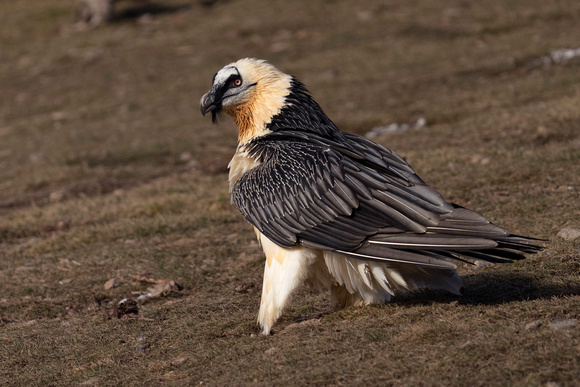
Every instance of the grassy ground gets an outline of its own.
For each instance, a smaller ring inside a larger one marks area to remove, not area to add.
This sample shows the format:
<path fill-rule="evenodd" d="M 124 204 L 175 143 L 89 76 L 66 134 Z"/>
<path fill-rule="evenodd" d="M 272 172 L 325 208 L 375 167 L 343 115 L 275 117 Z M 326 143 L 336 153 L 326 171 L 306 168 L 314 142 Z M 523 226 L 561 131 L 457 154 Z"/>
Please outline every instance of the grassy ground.
<path fill-rule="evenodd" d="M 575 385 L 580 379 L 580 334 L 577 328 L 551 330 L 551 321 L 580 319 L 580 244 L 555 237 L 561 227 L 580 227 L 580 76 L 578 64 L 542 64 L 537 60 L 557 49 L 578 47 L 580 3 L 573 1 L 408 1 L 310 2 L 227 0 L 208 8 L 193 0 L 158 0 L 153 15 L 145 15 L 130 2 L 120 3 L 116 22 L 90 31 L 74 27 L 74 0 L 14 0 L 0 4 L 0 358 L 0 384 L 31 385 L 199 384 L 430 385 Z M 328 295 L 301 289 L 270 337 L 259 337 L 256 322 L 264 260 L 251 230 L 228 201 L 226 166 L 235 146 L 236 132 L 228 120 L 215 127 L 198 113 L 198 100 L 210 85 L 213 74 L 226 63 L 246 55 L 264 58 L 304 80 L 325 110 L 343 130 L 364 134 L 375 126 L 426 119 L 428 125 L 420 130 L 382 136 L 377 140 L 402 154 L 425 180 L 454 202 L 473 208 L 516 233 L 548 239 L 546 251 L 510 266 L 459 267 L 467 288 L 464 297 L 428 292 L 405 296 L 390 304 L 332 312 Z M 163 294 L 140 306 L 137 316 L 115 307 L 121 299 L 146 294 L 153 280 L 173 280 L 181 287 L 167 285 Z M 531 329 L 525 325 L 538 319 L 542 325 Z"/>

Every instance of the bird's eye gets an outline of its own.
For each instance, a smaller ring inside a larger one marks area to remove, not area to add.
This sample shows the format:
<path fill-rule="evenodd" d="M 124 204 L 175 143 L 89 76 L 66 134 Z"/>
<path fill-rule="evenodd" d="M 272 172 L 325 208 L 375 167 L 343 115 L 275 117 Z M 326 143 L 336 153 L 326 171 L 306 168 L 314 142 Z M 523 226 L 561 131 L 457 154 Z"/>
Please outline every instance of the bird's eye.
<path fill-rule="evenodd" d="M 242 80 L 240 78 L 236 78 L 238 79 L 233 80 L 232 84 L 234 87 L 238 87 L 242 85 Z"/>

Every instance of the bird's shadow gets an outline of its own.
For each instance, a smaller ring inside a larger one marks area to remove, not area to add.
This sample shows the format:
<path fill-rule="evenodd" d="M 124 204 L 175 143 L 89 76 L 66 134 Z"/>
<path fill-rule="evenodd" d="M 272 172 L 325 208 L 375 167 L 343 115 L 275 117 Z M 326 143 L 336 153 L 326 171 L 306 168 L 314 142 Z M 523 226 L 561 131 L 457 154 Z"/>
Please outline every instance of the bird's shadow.
<path fill-rule="evenodd" d="M 411 308 L 418 305 L 448 304 L 455 301 L 460 305 L 499 305 L 514 302 L 548 299 L 580 295 L 580 284 L 572 283 L 553 284 L 541 278 L 520 273 L 508 272 L 489 271 L 461 275 L 464 282 L 464 293 L 460 296 L 441 291 L 424 290 L 398 294 L 389 303 L 373 306 L 380 308 L 389 305 L 395 305 L 405 308 Z M 326 311 L 307 314 L 301 314 L 281 319 L 276 325 L 273 334 L 283 331 L 290 325 L 320 318 L 338 312 L 335 308 Z"/>
<path fill-rule="evenodd" d="M 422 290 L 397 294 L 391 301 L 384 304 L 373 306 L 380 308 L 390 305 L 406 308 L 412 308 L 419 305 L 431 305 L 438 304 L 442 305 L 456 302 L 460 305 L 486 305 L 491 306 L 524 301 L 543 300 L 580 295 L 580 284 L 568 282 L 555 284 L 544 277 L 533 276 L 518 272 L 506 271 L 488 271 L 486 272 L 476 272 L 462 275 L 464 286 L 464 291 L 462 295 L 455 295 L 444 291 Z M 335 308 L 324 311 L 307 314 L 301 314 L 281 319 L 277 324 L 272 332 L 274 334 L 290 325 L 324 317 L 339 312 Z"/>
<path fill-rule="evenodd" d="M 150 15 L 171 14 L 181 12 L 191 8 L 191 4 L 162 5 L 154 3 L 148 3 L 139 5 L 124 9 L 115 12 L 112 18 L 111 22 L 122 22 L 137 19 L 145 15 Z"/>
<path fill-rule="evenodd" d="M 459 296 L 442 291 L 434 291 L 426 290 L 398 295 L 392 302 L 400 306 L 409 306 L 421 304 L 446 303 L 456 301 L 460 304 L 473 305 L 498 305 L 512 302 L 527 301 L 559 297 L 580 295 L 580 284 L 566 283 L 554 284 L 537 277 L 520 273 L 492 271 L 488 272 L 480 272 L 461 276 L 464 282 L 464 293 Z"/>

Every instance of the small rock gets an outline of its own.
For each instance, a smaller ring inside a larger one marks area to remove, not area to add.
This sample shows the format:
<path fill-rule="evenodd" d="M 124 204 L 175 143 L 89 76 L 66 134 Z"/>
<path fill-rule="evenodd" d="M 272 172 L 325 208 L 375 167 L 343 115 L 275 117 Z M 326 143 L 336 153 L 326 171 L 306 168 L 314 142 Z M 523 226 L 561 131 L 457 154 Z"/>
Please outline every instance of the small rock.
<path fill-rule="evenodd" d="M 569 241 L 573 241 L 579 238 L 580 238 L 580 229 L 569 227 L 565 227 L 567 228 L 564 228 L 558 232 L 557 236 L 565 240 Z"/>
<path fill-rule="evenodd" d="M 524 327 L 525 330 L 535 330 L 542 326 L 542 320 L 536 320 L 526 324 Z"/>
<path fill-rule="evenodd" d="M 138 351 L 143 351 L 150 348 L 150 344 L 148 343 L 144 343 L 144 344 L 137 346 L 136 349 Z"/>
<path fill-rule="evenodd" d="M 455 307 L 459 305 L 459 301 L 456 300 L 449 303 L 450 306 L 454 306 Z"/>
<path fill-rule="evenodd" d="M 62 220 L 58 222 L 56 226 L 56 229 L 60 231 L 65 231 L 69 229 L 70 227 L 71 221 L 69 220 Z"/>
<path fill-rule="evenodd" d="M 180 161 L 185 162 L 190 161 L 192 158 L 192 154 L 189 152 L 182 152 L 179 157 Z"/>
<path fill-rule="evenodd" d="M 493 263 L 488 261 L 480 260 L 475 260 L 474 265 L 479 268 L 483 267 L 492 266 L 495 264 Z"/>
<path fill-rule="evenodd" d="M 373 139 L 385 134 L 405 132 L 409 130 L 417 130 L 422 128 L 426 126 L 427 122 L 425 117 L 419 117 L 414 125 L 404 124 L 392 123 L 385 126 L 380 126 L 372 128 L 365 136 L 369 138 Z"/>
<path fill-rule="evenodd" d="M 554 64 L 566 64 L 570 62 L 576 63 L 580 61 L 580 48 L 575 49 L 561 49 L 555 50 L 550 53 L 550 58 Z"/>
<path fill-rule="evenodd" d="M 491 161 L 490 158 L 479 154 L 476 154 L 472 156 L 471 161 L 474 164 L 487 165 Z"/>
<path fill-rule="evenodd" d="M 549 135 L 549 131 L 548 130 L 545 126 L 541 125 L 537 127 L 537 135 L 540 137 L 546 137 Z"/>
<path fill-rule="evenodd" d="M 561 330 L 573 328 L 575 327 L 575 320 L 571 319 L 567 319 L 565 320 L 556 320 L 552 321 L 549 325 L 550 329 L 555 330 Z"/>
<path fill-rule="evenodd" d="M 56 191 L 50 193 L 49 198 L 50 202 L 59 202 L 65 199 L 67 195 L 67 190 L 63 188 Z"/>
<path fill-rule="evenodd" d="M 415 124 L 414 129 L 418 129 L 422 128 L 426 126 L 427 122 L 425 117 L 421 117 L 419 118 L 418 118 Z"/>
<path fill-rule="evenodd" d="M 189 358 L 186 356 L 182 356 L 176 358 L 171 361 L 171 366 L 176 367 L 178 367 L 184 364 Z"/>

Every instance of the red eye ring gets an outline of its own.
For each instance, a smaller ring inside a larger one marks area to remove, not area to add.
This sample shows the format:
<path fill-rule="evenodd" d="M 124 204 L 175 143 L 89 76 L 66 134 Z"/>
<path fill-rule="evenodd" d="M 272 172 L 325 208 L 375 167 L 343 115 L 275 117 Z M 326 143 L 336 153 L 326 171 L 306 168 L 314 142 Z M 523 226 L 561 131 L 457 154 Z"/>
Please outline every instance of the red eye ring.
<path fill-rule="evenodd" d="M 242 80 L 238 78 L 239 79 L 235 79 L 232 84 L 233 84 L 234 87 L 238 87 L 241 86 L 242 82 Z"/>

